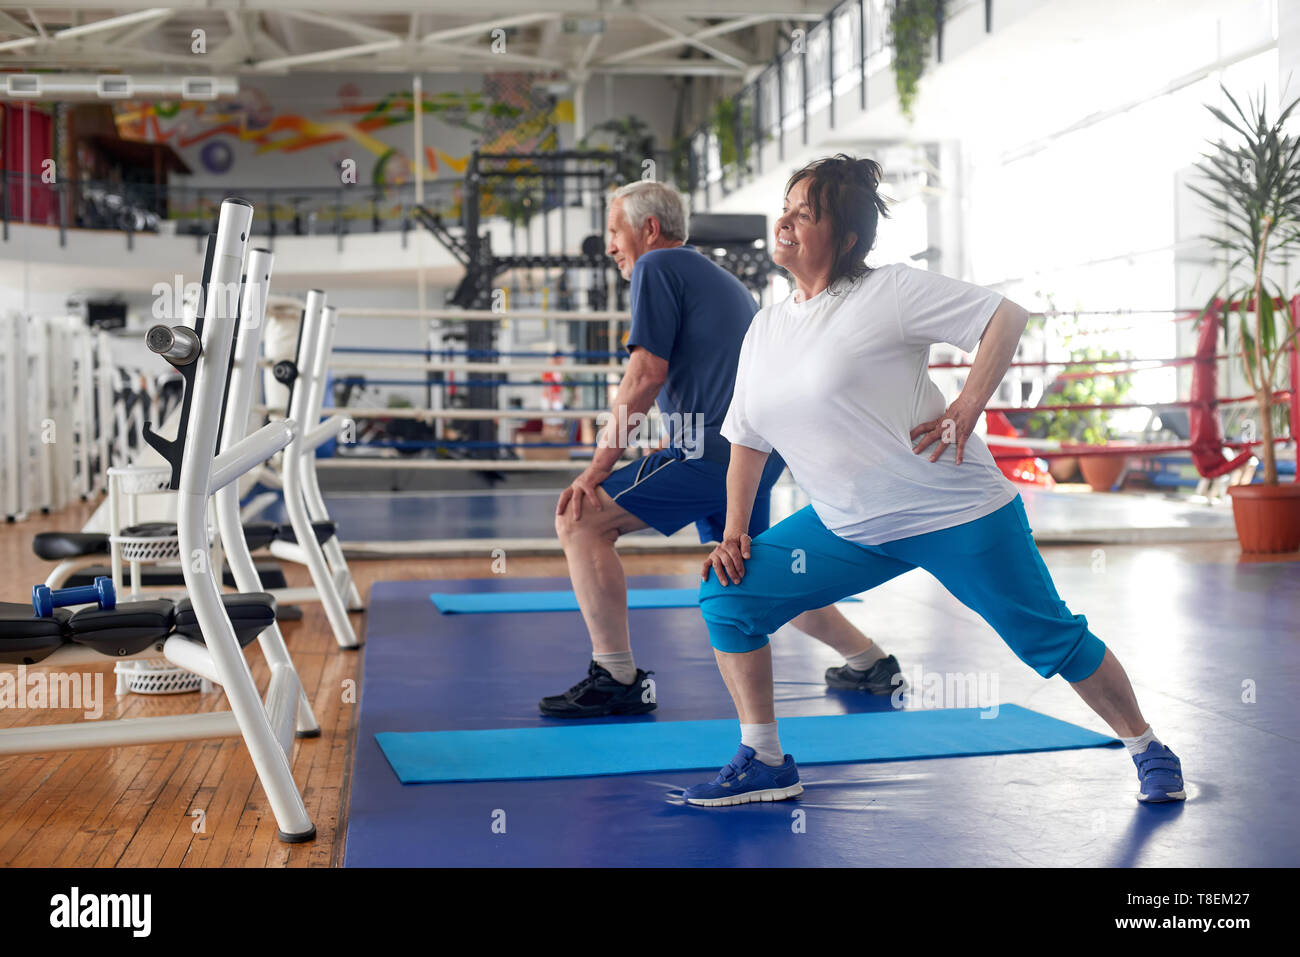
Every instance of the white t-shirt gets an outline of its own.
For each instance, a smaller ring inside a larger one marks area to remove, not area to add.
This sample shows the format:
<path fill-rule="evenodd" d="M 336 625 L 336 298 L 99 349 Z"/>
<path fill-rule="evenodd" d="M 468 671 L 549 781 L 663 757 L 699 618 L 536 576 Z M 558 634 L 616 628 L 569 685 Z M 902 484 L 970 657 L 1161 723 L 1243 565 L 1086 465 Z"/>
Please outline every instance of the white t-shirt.
<path fill-rule="evenodd" d="M 1014 499 L 1018 490 L 1002 475 L 984 442 L 974 434 L 966 441 L 962 465 L 955 464 L 956 446 L 951 444 L 937 462 L 928 461 L 936 446 L 914 454 L 910 432 L 915 426 L 943 415 L 947 402 L 927 372 L 931 344 L 946 341 L 967 352 L 974 350 L 1003 297 L 989 290 L 901 264 L 877 268 L 854 285 L 838 285 L 802 303 L 790 298 L 758 311 L 743 342 L 733 399 L 721 433 L 731 442 L 765 452 L 779 451 L 825 526 L 843 538 L 873 546 L 963 524 L 992 513 Z"/>

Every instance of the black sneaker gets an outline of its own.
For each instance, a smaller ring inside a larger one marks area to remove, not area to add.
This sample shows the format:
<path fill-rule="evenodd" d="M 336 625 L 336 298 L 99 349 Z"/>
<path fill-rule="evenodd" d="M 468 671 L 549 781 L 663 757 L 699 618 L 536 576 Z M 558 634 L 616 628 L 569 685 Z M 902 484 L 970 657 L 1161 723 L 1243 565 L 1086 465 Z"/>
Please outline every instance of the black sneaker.
<path fill-rule="evenodd" d="M 608 670 L 593 660 L 590 664 L 587 677 L 563 694 L 543 698 L 538 704 L 543 715 L 562 718 L 586 718 L 620 714 L 641 714 L 656 710 L 655 682 L 647 676 L 654 673 L 638 669 L 634 681 L 628 686 L 615 680 Z"/>
<path fill-rule="evenodd" d="M 862 691 L 878 695 L 888 695 L 900 688 L 907 690 L 907 683 L 902 677 L 900 665 L 892 654 L 878 661 L 867 671 L 859 671 L 846 664 L 839 667 L 826 669 L 825 678 L 829 687 L 837 689 Z"/>

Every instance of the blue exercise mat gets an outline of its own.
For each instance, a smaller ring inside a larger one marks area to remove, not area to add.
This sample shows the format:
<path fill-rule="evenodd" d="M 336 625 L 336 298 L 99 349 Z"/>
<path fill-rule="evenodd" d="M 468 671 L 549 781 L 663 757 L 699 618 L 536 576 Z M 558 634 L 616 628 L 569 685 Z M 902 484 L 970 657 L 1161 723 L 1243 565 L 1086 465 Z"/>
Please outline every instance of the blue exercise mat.
<path fill-rule="evenodd" d="M 374 736 L 402 784 L 469 781 L 577 777 L 719 768 L 736 752 L 738 727 L 734 720 L 653 721 L 546 728 L 425 732 L 382 732 Z M 1119 743 L 1111 738 L 1015 705 L 1002 704 L 992 718 L 981 717 L 992 709 L 943 709 L 782 718 L 780 728 L 783 746 L 802 765 L 870 762 L 1087 748 Z"/>
<path fill-rule="evenodd" d="M 502 612 L 563 612 L 580 610 L 575 594 L 571 591 L 522 591 L 516 592 L 458 593 L 432 593 L 430 597 L 441 614 L 472 614 Z M 695 607 L 698 603 L 698 588 L 680 588 L 676 589 L 628 589 L 628 609 L 671 608 Z M 854 597 L 844 601 L 860 601 Z"/>

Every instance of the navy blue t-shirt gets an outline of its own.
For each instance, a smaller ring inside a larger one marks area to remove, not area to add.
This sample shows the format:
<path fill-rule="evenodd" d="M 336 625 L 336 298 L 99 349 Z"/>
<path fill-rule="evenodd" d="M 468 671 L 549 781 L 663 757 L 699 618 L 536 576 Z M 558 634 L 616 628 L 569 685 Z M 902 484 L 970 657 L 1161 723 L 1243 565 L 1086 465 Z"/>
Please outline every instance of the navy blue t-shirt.
<path fill-rule="evenodd" d="M 628 348 L 643 348 L 668 362 L 668 376 L 656 400 L 673 448 L 687 455 L 723 463 L 729 462 L 730 445 L 720 432 L 731 402 L 742 341 L 759 306 L 747 288 L 734 276 L 702 255 L 692 245 L 647 251 L 637 259 L 630 279 L 631 325 Z"/>

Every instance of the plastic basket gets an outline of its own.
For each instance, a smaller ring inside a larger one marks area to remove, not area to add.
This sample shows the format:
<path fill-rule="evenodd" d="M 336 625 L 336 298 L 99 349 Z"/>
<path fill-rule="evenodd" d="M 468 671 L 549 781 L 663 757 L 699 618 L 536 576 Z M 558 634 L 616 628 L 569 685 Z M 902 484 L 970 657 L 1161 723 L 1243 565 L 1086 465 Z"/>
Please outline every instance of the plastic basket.
<path fill-rule="evenodd" d="M 127 690 L 139 694 L 174 694 L 200 691 L 203 679 L 199 675 L 173 665 L 164 658 L 119 662 L 115 666 L 115 673 L 120 676 Z"/>
<path fill-rule="evenodd" d="M 124 466 L 109 469 L 108 473 L 111 478 L 116 478 L 121 492 L 128 495 L 150 494 L 170 491 L 171 466 Z"/>
<path fill-rule="evenodd" d="M 151 538 L 119 536 L 112 536 L 110 541 L 120 547 L 122 561 L 127 562 L 137 561 L 150 562 L 175 561 L 180 557 L 180 548 L 178 536 Z"/>
<path fill-rule="evenodd" d="M 176 562 L 180 557 L 179 535 L 154 536 L 137 536 L 118 535 L 110 537 L 110 543 L 120 546 L 122 562 Z M 212 546 L 214 539 L 213 530 L 210 526 L 207 530 L 208 546 Z"/>

